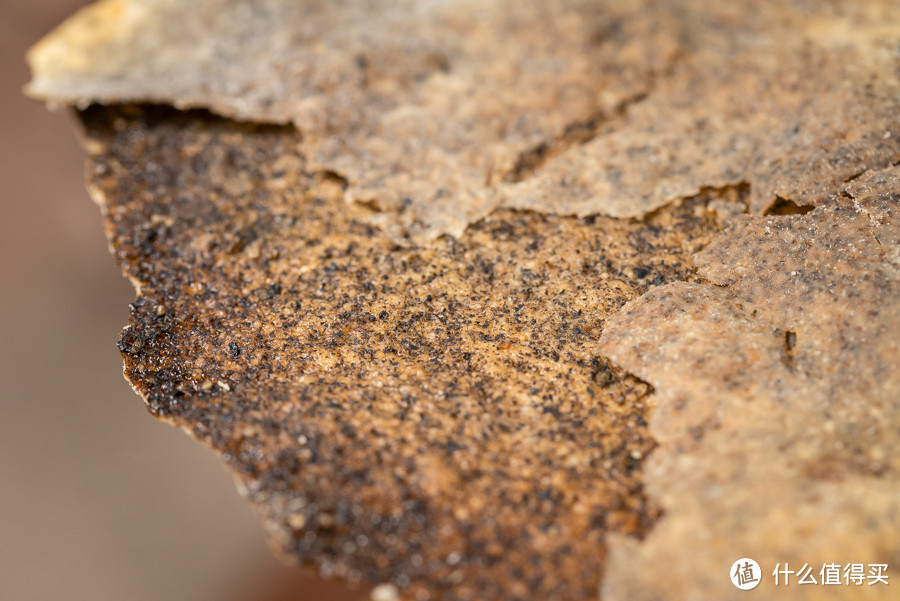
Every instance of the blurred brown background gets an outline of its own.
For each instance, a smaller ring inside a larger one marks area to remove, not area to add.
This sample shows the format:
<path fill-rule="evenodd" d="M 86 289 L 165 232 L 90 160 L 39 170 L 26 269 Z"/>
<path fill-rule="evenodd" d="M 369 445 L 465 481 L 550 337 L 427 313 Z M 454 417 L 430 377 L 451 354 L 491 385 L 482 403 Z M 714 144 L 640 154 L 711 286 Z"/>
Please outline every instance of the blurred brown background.
<path fill-rule="evenodd" d="M 74 120 L 65 109 L 50 114 L 41 104 L 23 98 L 21 90 L 30 75 L 23 58 L 28 47 L 85 2 L 77 0 L 0 0 L 0 285 L 0 600 L 137 601 L 166 599 L 171 601 L 328 600 L 368 598 L 279 565 L 269 552 L 258 523 L 214 455 L 169 426 L 154 421 L 121 376 L 121 360 L 115 345 L 134 293 L 107 253 L 99 213 L 82 186 L 84 155 L 76 142 Z"/>

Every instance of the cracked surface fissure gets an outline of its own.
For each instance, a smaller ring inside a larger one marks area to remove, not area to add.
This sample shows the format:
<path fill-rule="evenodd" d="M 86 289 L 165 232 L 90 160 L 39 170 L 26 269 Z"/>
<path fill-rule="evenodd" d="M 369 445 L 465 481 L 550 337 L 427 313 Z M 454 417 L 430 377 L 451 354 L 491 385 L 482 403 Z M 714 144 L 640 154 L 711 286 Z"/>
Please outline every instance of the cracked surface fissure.
<path fill-rule="evenodd" d="M 611 111 L 606 111 L 596 114 L 585 120 L 568 124 L 564 129 L 561 135 L 551 140 L 545 140 L 533 148 L 519 154 L 510 170 L 501 176 L 501 180 L 506 183 L 520 183 L 533 176 L 542 165 L 553 157 L 564 152 L 573 145 L 584 145 L 599 136 L 604 127 L 608 127 L 614 120 L 622 118 L 630 107 L 646 99 L 650 92 L 642 91 L 622 101 Z"/>

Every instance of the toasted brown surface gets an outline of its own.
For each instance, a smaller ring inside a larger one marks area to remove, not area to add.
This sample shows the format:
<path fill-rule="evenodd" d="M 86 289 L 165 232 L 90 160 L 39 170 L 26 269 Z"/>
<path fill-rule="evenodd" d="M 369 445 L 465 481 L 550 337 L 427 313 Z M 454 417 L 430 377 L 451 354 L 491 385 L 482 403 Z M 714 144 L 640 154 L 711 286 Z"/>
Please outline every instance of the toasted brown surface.
<path fill-rule="evenodd" d="M 641 536 L 658 512 L 641 493 L 641 460 L 653 447 L 646 428 L 648 386 L 599 361 L 593 352 L 606 317 L 653 285 L 694 278 L 688 258 L 720 228 L 704 197 L 665 209 L 645 221 L 551 217 L 527 212 L 501 211 L 470 228 L 460 239 L 445 238 L 425 248 L 402 249 L 343 203 L 339 184 L 306 171 L 293 129 L 240 125 L 200 113 L 181 113 L 166 109 L 93 109 L 83 114 L 92 155 L 90 190 L 105 206 L 108 231 L 119 262 L 142 291 L 121 341 L 128 377 L 156 415 L 186 429 L 224 455 L 283 551 L 347 578 L 394 582 L 439 598 L 588 598 L 595 594 L 604 561 L 603 541 L 608 530 Z M 737 190 L 719 194 L 741 209 Z"/>
<path fill-rule="evenodd" d="M 256 125 L 158 106 L 96 106 L 82 112 L 91 159 L 90 188 L 104 209 L 113 252 L 141 292 L 121 342 L 128 377 L 156 415 L 185 428 L 224 456 L 282 551 L 349 579 L 391 583 L 410 599 L 581 599 L 603 594 L 604 599 L 725 599 L 739 593 L 726 576 L 735 558 L 755 556 L 768 575 L 776 562 L 896 563 L 897 324 L 897 162 L 900 157 L 897 2 L 752 2 L 602 3 L 400 3 L 379 11 L 371 5 L 269 2 L 251 11 L 228 3 L 210 20 L 174 2 L 107 2 L 84 13 L 33 52 L 33 94 L 66 102 L 148 100 L 208 109 L 233 117 L 294 125 Z M 811 597 L 838 589 L 811 587 L 790 592 Z M 865 587 L 875 599 L 891 588 Z"/>

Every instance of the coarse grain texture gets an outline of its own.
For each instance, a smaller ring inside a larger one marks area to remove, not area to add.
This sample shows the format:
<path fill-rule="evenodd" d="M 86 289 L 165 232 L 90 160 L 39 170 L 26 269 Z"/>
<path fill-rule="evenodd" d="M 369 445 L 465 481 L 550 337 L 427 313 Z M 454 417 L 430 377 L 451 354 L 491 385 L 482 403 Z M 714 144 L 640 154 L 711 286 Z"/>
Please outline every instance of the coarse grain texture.
<path fill-rule="evenodd" d="M 315 168 L 335 172 L 347 181 L 345 196 L 381 210 L 369 218 L 398 240 L 424 241 L 446 233 L 459 237 L 467 226 L 502 206 L 559 214 L 638 217 L 679 198 L 695 195 L 703 188 L 750 183 L 750 211 L 762 214 L 778 197 L 813 206 L 846 179 L 866 170 L 888 167 L 900 154 L 896 41 L 900 35 L 900 2 L 714 2 L 702 0 L 615 2 L 599 0 L 402 2 L 269 0 L 251 5 L 235 1 L 105 0 L 84 11 L 37 46 L 29 57 L 35 73 L 29 93 L 56 102 L 162 101 L 180 107 L 202 107 L 235 119 L 294 124 L 303 134 L 303 153 Z"/>
<path fill-rule="evenodd" d="M 750 556 L 763 566 L 766 577 L 759 588 L 777 594 L 770 572 L 778 565 L 813 566 L 818 582 L 822 565 L 854 563 L 900 565 L 900 439 L 900 286 L 895 245 L 900 228 L 897 214 L 900 168 L 865 175 L 810 213 L 773 217 L 740 217 L 695 258 L 700 271 L 712 284 L 677 283 L 659 287 L 629 304 L 606 324 L 600 351 L 657 388 L 650 430 L 659 446 L 645 467 L 644 477 L 649 495 L 660 503 L 666 513 L 643 542 L 616 540 L 603 599 L 739 599 L 745 594 L 723 577 L 734 559 Z M 798 587 L 791 599 L 893 599 L 890 586 L 873 586 L 864 591 L 852 584 L 838 588 Z"/>
<path fill-rule="evenodd" d="M 34 49 L 32 95 L 81 107 L 91 159 L 89 186 L 103 209 L 113 253 L 140 292 L 121 342 L 127 376 L 154 414 L 191 432 L 222 455 L 284 555 L 316 563 L 323 574 L 385 585 L 378 590 L 408 599 L 585 599 L 658 600 L 727 599 L 740 593 L 726 577 L 732 560 L 749 555 L 763 565 L 770 594 L 774 564 L 900 563 L 898 505 L 900 231 L 897 222 L 900 150 L 900 1 L 507 1 L 385 2 L 105 0 L 81 13 Z M 890 586 L 783 588 L 796 598 L 886 596 Z"/>
<path fill-rule="evenodd" d="M 156 416 L 182 427 L 223 455 L 281 551 L 350 580 L 395 583 L 408 598 L 463 599 L 593 598 L 602 573 L 607 532 L 641 536 L 657 514 L 641 489 L 641 465 L 654 445 L 646 429 L 649 386 L 599 360 L 593 351 L 607 316 L 649 288 L 672 281 L 696 281 L 689 258 L 722 227 L 707 195 L 661 210 L 644 221 L 544 216 L 530 212 L 502 211 L 472 226 L 460 239 L 446 238 L 414 249 L 397 246 L 384 232 L 364 222 L 364 207 L 343 204 L 340 183 L 310 171 L 298 148 L 300 137 L 291 127 L 241 125 L 205 114 L 154 107 L 94 108 L 82 113 L 91 160 L 90 189 L 105 211 L 108 235 L 119 263 L 141 290 L 121 342 L 128 378 Z M 741 191 L 725 189 L 714 196 L 741 209 Z"/>

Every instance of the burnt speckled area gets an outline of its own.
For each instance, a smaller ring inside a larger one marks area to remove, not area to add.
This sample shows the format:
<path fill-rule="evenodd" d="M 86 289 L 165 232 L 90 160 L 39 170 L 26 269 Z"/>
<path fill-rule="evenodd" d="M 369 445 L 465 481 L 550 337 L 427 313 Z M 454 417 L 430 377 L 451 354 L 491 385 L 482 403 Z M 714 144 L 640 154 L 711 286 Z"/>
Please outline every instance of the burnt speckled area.
<path fill-rule="evenodd" d="M 200 112 L 179 112 L 165 107 L 93 107 L 81 113 L 90 152 L 89 188 L 103 209 L 114 256 L 141 291 L 120 341 L 128 378 L 156 416 L 183 427 L 223 456 L 283 553 L 316 564 L 321 572 L 369 582 L 392 582 L 410 599 L 593 599 L 603 572 L 607 532 L 642 537 L 659 513 L 641 491 L 643 458 L 655 447 L 646 427 L 651 387 L 599 360 L 595 350 L 605 319 L 628 301 L 663 283 L 697 280 L 690 258 L 722 228 L 719 217 L 742 209 L 746 190 L 727 188 L 658 210 L 643 220 L 559 217 L 499 209 L 457 238 L 445 236 L 423 246 L 403 248 L 367 222 L 374 207 L 344 202 L 338 177 L 308 171 L 299 133 L 288 127 L 239 124 Z"/>

